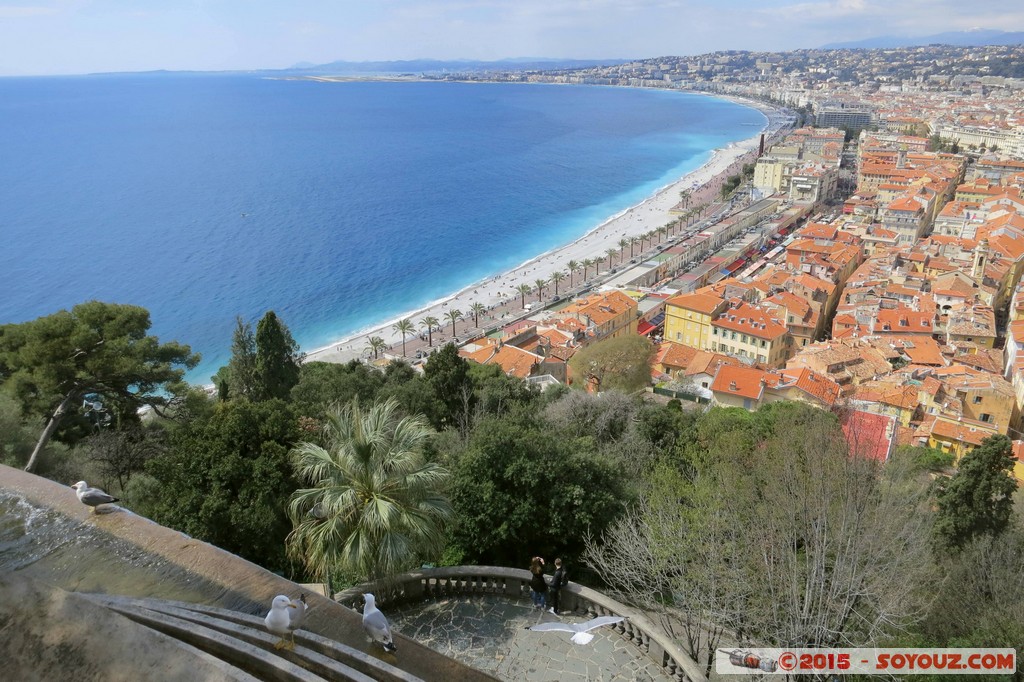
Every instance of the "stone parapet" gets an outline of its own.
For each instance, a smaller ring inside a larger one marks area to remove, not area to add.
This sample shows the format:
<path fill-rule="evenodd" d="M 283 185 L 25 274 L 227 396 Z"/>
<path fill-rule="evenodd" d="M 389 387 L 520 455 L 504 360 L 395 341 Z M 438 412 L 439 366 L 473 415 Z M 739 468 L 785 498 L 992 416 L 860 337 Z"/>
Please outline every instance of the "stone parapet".
<path fill-rule="evenodd" d="M 336 594 L 334 600 L 357 611 L 362 602 L 362 594 L 370 592 L 374 593 L 378 606 L 454 596 L 477 595 L 516 599 L 529 597 L 531 572 L 522 569 L 488 566 L 457 566 L 416 570 L 393 577 L 385 583 L 360 585 Z M 622 616 L 627 619 L 613 627 L 634 644 L 669 675 L 680 682 L 707 682 L 707 678 L 697 664 L 658 626 L 641 611 L 620 603 L 595 590 L 570 582 L 561 590 L 561 605 L 565 610 L 592 617 L 605 615 Z"/>

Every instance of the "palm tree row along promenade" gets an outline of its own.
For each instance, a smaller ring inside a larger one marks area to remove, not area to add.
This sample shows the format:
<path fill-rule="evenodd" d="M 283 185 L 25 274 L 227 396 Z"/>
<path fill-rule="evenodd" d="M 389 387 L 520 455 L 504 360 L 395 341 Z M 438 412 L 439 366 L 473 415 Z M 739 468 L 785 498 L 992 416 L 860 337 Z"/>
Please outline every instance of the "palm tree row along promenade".
<path fill-rule="evenodd" d="M 547 279 L 536 279 L 532 285 L 524 283 L 514 288 L 516 296 L 506 295 L 502 302 L 488 306 L 478 302 L 471 303 L 467 311 L 456 309 L 446 310 L 441 318 L 429 314 L 419 319 L 405 318 L 393 323 L 391 330 L 402 338 L 400 342 L 390 345 L 382 336 L 369 336 L 362 355 L 375 360 L 390 351 L 403 357 L 411 357 L 431 352 L 437 342 L 442 345 L 450 340 L 464 341 L 482 335 L 523 316 L 529 302 L 544 303 L 546 294 L 556 297 L 584 294 L 610 277 L 613 268 L 626 264 L 638 257 L 642 259 L 654 255 L 663 243 L 680 241 L 681 231 L 691 226 L 705 216 L 714 214 L 723 207 L 723 201 L 689 208 L 676 220 L 642 235 L 618 241 L 618 249 L 608 249 L 602 258 L 566 261 L 564 270 L 555 271 Z M 688 198 L 688 191 L 680 195 L 684 203 Z"/>

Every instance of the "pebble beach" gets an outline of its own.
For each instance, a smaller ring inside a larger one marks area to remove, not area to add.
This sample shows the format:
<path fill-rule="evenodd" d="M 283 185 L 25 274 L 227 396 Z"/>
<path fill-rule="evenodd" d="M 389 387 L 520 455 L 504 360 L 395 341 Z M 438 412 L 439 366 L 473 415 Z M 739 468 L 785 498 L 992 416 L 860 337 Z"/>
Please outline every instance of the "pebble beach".
<path fill-rule="evenodd" d="M 434 331 L 432 341 L 435 346 L 451 335 L 451 325 L 445 313 L 458 309 L 466 319 L 463 327 L 474 327 L 470 306 L 479 302 L 488 310 L 480 319 L 480 327 L 491 326 L 502 319 L 493 311 L 510 308 L 521 309 L 518 287 L 524 284 L 534 288 L 536 280 L 548 280 L 556 270 L 566 273 L 563 288 L 569 283 L 567 263 L 589 259 L 604 259 L 608 250 L 620 250 L 620 241 L 643 235 L 680 218 L 673 210 L 680 204 L 682 193 L 688 193 L 689 207 L 711 204 L 718 195 L 725 179 L 740 172 L 743 165 L 756 159 L 762 131 L 768 141 L 784 126 L 784 118 L 779 111 L 760 103 L 736 99 L 738 103 L 758 108 L 768 119 L 766 127 L 751 137 L 715 150 L 704 165 L 663 187 L 640 203 L 609 218 L 578 239 L 542 254 L 512 269 L 474 283 L 433 304 L 401 315 L 340 339 L 324 347 L 307 352 L 306 361 L 344 362 L 369 356 L 368 342 L 371 337 L 381 337 L 395 355 L 402 355 L 402 336 L 392 328 L 400 319 L 410 319 L 416 328 L 415 335 L 406 336 L 406 353 L 421 345 L 419 336 L 423 331 L 420 321 L 427 317 L 436 317 L 440 323 L 440 330 Z"/>

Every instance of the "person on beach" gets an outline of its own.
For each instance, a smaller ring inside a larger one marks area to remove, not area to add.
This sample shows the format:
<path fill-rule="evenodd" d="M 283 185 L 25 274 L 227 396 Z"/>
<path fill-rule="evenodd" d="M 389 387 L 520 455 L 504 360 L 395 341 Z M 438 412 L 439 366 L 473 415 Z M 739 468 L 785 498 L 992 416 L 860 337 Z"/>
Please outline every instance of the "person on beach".
<path fill-rule="evenodd" d="M 554 615 L 558 615 L 559 607 L 560 590 L 568 582 L 561 558 L 555 558 L 555 570 L 550 585 L 550 589 L 551 597 L 550 599 L 551 607 L 547 610 Z"/>
<path fill-rule="evenodd" d="M 529 569 L 531 573 L 530 587 L 531 591 L 531 597 L 535 608 L 546 609 L 546 600 L 547 584 L 545 580 L 543 572 L 544 568 L 544 561 L 542 557 L 536 556 L 531 560 Z"/>

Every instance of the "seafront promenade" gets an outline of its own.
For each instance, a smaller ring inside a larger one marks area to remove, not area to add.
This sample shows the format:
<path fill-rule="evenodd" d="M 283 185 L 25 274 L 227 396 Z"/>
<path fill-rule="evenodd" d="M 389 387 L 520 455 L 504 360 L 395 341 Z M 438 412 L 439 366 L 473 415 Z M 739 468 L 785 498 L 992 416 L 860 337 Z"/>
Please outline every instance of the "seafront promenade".
<path fill-rule="evenodd" d="M 445 299 L 344 338 L 328 346 L 307 353 L 307 361 L 347 362 L 351 360 L 372 358 L 368 339 L 378 336 L 386 345 L 390 356 L 403 356 L 402 335 L 393 329 L 399 319 L 410 319 L 416 331 L 406 336 L 404 355 L 413 360 L 418 351 L 429 351 L 455 338 L 464 341 L 503 326 L 527 314 L 519 287 L 526 284 L 532 291 L 525 296 L 526 303 L 537 303 L 536 281 L 548 282 L 543 300 L 550 302 L 556 288 L 549 278 L 558 270 L 566 276 L 558 285 L 558 296 L 562 299 L 583 294 L 607 280 L 611 269 L 618 269 L 634 258 L 641 260 L 656 253 L 674 237 L 662 235 L 625 247 L 620 244 L 681 220 L 681 216 L 674 212 L 683 197 L 689 208 L 704 206 L 703 217 L 714 214 L 723 182 L 730 176 L 741 172 L 743 165 L 756 160 L 762 131 L 768 144 L 787 127 L 787 118 L 778 110 L 760 103 L 737 100 L 745 105 L 757 107 L 768 119 L 766 127 L 756 135 L 715 151 L 706 164 L 663 188 L 642 202 L 610 218 L 577 240 L 541 255 L 509 271 L 473 284 Z M 573 261 L 580 263 L 588 259 L 599 261 L 599 266 L 588 269 L 585 280 L 581 271 L 570 274 L 568 264 Z M 428 317 L 436 318 L 439 324 L 429 339 L 420 321 Z M 448 313 L 453 310 L 459 310 L 463 318 L 455 324 L 454 336 Z M 484 307 L 477 324 L 472 311 L 474 303 Z"/>

